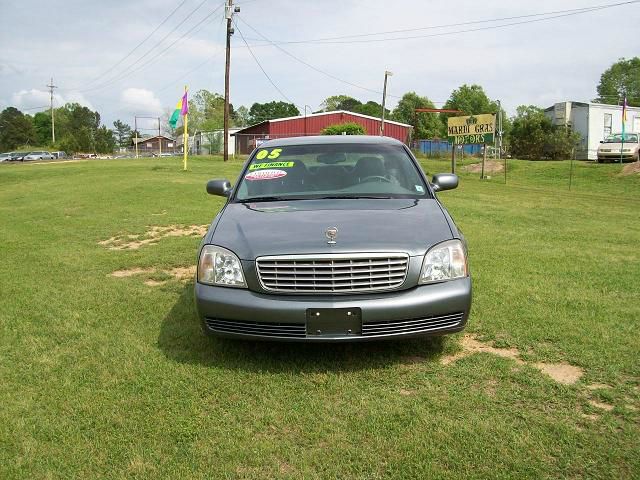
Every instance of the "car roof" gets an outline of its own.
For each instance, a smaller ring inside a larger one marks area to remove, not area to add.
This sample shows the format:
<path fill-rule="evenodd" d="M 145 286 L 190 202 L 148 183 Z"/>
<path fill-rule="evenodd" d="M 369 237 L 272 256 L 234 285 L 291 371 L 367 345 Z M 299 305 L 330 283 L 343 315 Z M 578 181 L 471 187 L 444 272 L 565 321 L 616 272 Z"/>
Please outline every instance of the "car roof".
<path fill-rule="evenodd" d="M 309 136 L 284 138 L 269 140 L 262 143 L 259 148 L 278 146 L 303 145 L 326 144 L 362 144 L 385 145 L 404 145 L 403 143 L 393 138 L 380 136 L 362 135 L 322 135 L 318 136 Z"/>

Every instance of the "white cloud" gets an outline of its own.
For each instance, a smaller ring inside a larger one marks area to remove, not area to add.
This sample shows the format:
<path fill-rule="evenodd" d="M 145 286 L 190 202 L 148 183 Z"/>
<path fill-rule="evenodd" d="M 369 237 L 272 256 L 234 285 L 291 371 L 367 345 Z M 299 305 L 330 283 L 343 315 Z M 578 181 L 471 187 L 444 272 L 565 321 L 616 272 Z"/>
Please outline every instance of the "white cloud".
<path fill-rule="evenodd" d="M 25 89 L 17 92 L 12 95 L 12 104 L 18 109 L 32 112 L 37 110 L 41 107 L 43 109 L 48 108 L 50 101 L 50 93 L 45 90 L 34 89 L 27 90 Z M 54 93 L 54 106 L 58 107 L 70 103 L 78 103 L 94 111 L 93 105 L 79 92 L 70 92 L 65 95 Z"/>
<path fill-rule="evenodd" d="M 152 91 L 142 88 L 126 88 L 121 94 L 121 103 L 124 111 L 139 115 L 161 115 L 163 110 L 161 101 L 158 99 Z"/>

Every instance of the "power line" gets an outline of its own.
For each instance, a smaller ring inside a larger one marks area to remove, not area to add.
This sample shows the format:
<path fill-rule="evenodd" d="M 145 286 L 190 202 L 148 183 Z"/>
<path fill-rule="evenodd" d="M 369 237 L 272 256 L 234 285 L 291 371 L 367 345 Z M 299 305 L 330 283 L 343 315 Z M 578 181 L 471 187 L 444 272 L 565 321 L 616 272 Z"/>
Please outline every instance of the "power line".
<path fill-rule="evenodd" d="M 247 47 L 251 55 L 258 66 L 264 75 L 275 89 L 279 92 L 282 97 L 290 103 L 295 105 L 295 103 L 289 99 L 279 87 L 275 83 L 265 70 L 261 64 L 251 48 L 244 37 L 242 32 L 239 28 L 236 21 L 234 21 L 235 28 L 237 29 L 243 41 Z"/>
<path fill-rule="evenodd" d="M 366 87 L 354 83 L 340 78 L 332 74 L 320 69 L 296 56 L 274 43 L 249 24 L 240 16 L 240 20 L 252 30 L 265 40 L 290 57 L 302 64 L 313 70 L 339 82 L 373 93 L 380 95 L 382 94 L 382 92 Z M 401 98 L 390 94 L 388 95 L 397 98 Z"/>
<path fill-rule="evenodd" d="M 123 72 L 102 84 L 88 89 L 80 90 L 81 92 L 88 91 L 99 90 L 112 85 L 143 69 L 147 66 L 152 63 L 158 58 L 162 56 L 176 44 L 183 40 L 190 33 L 205 22 L 220 9 L 223 5 L 221 4 L 190 29 L 181 36 L 155 55 L 143 63 L 133 70 Z"/>
<path fill-rule="evenodd" d="M 130 57 L 133 53 L 156 33 L 173 15 L 177 11 L 189 0 L 184 0 L 173 10 L 172 10 L 156 28 L 116 63 L 96 77 L 88 82 L 86 85 L 87 86 L 91 84 L 100 78 L 104 77 L 108 73 L 114 70 L 118 66 L 125 60 Z"/>
<path fill-rule="evenodd" d="M 420 38 L 426 38 L 434 36 L 440 36 L 484 30 L 544 21 L 567 16 L 575 15 L 632 4 L 640 2 L 640 0 L 629 0 L 629 1 L 585 7 L 573 9 L 552 11 L 522 15 L 464 22 L 403 29 L 368 33 L 319 38 L 315 39 L 282 41 L 273 41 L 269 43 L 274 44 L 285 45 L 288 44 L 334 44 L 363 43 L 393 41 Z M 404 37 L 397 37 L 380 39 L 337 41 L 346 39 L 402 33 L 445 28 L 486 23 L 492 23 L 541 16 L 545 16 L 546 18 L 532 20 L 521 22 L 516 22 L 500 25 L 495 25 L 473 29 L 461 30 L 450 32 L 441 32 L 436 34 Z"/>
<path fill-rule="evenodd" d="M 81 92 L 98 90 L 117 82 L 138 71 L 143 67 L 139 66 L 130 71 L 130 69 L 136 65 L 135 64 L 147 56 L 157 48 L 172 34 L 190 18 L 207 0 L 203 0 L 192 10 L 171 30 L 150 48 L 126 66 L 123 70 L 101 83 L 93 87 L 85 88 L 78 90 Z M 197 24 L 186 32 L 177 40 L 172 43 L 158 54 L 142 64 L 144 67 L 157 58 L 162 55 L 178 41 L 183 38 L 212 15 L 216 11 L 214 10 Z"/>

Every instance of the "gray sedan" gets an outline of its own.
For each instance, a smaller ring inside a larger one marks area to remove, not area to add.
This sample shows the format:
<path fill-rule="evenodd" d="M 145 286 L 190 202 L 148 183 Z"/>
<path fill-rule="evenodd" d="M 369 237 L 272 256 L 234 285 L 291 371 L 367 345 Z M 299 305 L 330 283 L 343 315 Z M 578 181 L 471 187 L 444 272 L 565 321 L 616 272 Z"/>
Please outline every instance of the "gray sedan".
<path fill-rule="evenodd" d="M 465 239 L 435 193 L 458 186 L 456 175 L 438 174 L 429 183 L 409 149 L 398 141 L 382 137 L 358 136 L 323 136 L 273 140 L 262 144 L 250 157 L 234 187 L 226 180 L 212 180 L 206 185 L 209 193 L 226 197 L 228 201 L 212 222 L 199 251 L 195 300 L 205 333 L 236 338 L 289 341 L 359 341 L 420 336 L 456 332 L 465 328 L 471 305 L 471 288 Z"/>

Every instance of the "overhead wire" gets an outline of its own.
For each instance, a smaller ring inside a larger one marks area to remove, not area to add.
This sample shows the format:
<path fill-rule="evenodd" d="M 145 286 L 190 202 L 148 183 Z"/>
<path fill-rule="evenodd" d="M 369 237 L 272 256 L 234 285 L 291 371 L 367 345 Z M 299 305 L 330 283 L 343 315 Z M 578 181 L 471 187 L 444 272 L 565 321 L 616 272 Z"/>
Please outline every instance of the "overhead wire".
<path fill-rule="evenodd" d="M 225 4 L 221 4 L 206 16 L 199 22 L 162 50 L 136 68 L 130 71 L 121 72 L 121 74 L 114 77 L 103 84 L 88 89 L 78 90 L 81 92 L 99 90 L 110 86 L 145 68 L 152 63 L 158 58 L 164 55 L 175 45 L 180 42 L 190 34 L 194 30 L 205 22 L 221 8 Z"/>
<path fill-rule="evenodd" d="M 238 26 L 236 21 L 234 19 L 234 26 L 238 31 L 243 41 L 247 47 L 249 52 L 256 63 L 264 75 L 271 84 L 280 94 L 285 100 L 290 103 L 295 105 L 295 103 L 288 98 L 286 94 L 279 88 L 266 71 L 256 56 L 244 37 L 241 30 Z"/>
<path fill-rule="evenodd" d="M 513 16 L 497 18 L 428 26 L 368 33 L 337 36 L 303 40 L 276 41 L 272 41 L 271 44 L 285 45 L 290 44 L 308 44 L 312 43 L 323 44 L 363 43 L 393 41 L 422 38 L 426 38 L 434 36 L 440 36 L 471 32 L 516 25 L 545 21 L 566 16 L 577 15 L 590 12 L 638 3 L 640 0 L 629 0 L 610 4 L 604 4 L 586 7 Z M 448 28 L 475 24 L 490 23 L 536 17 L 544 16 L 545 18 L 523 21 L 464 30 L 460 30 L 449 32 L 442 32 L 434 34 L 405 37 L 397 37 L 378 39 L 360 40 L 338 41 L 347 39 L 403 33 L 435 29 Z"/>
<path fill-rule="evenodd" d="M 300 63 L 317 72 L 332 79 L 350 86 L 373 93 L 380 95 L 384 92 L 359 85 L 336 76 L 317 67 L 294 55 L 287 50 L 274 43 L 260 32 L 249 24 L 248 22 L 241 17 L 238 18 L 253 31 L 265 40 L 288 56 Z M 386 94 L 391 97 L 401 98 L 390 94 Z"/>
<path fill-rule="evenodd" d="M 170 19 L 188 0 L 184 0 L 173 9 L 162 21 L 157 27 L 140 42 L 135 46 L 123 57 L 113 65 L 109 68 L 93 79 L 88 82 L 86 86 L 91 84 L 100 78 L 104 77 L 108 73 L 112 71 L 124 61 L 128 58 L 140 47 L 148 40 Z"/>

